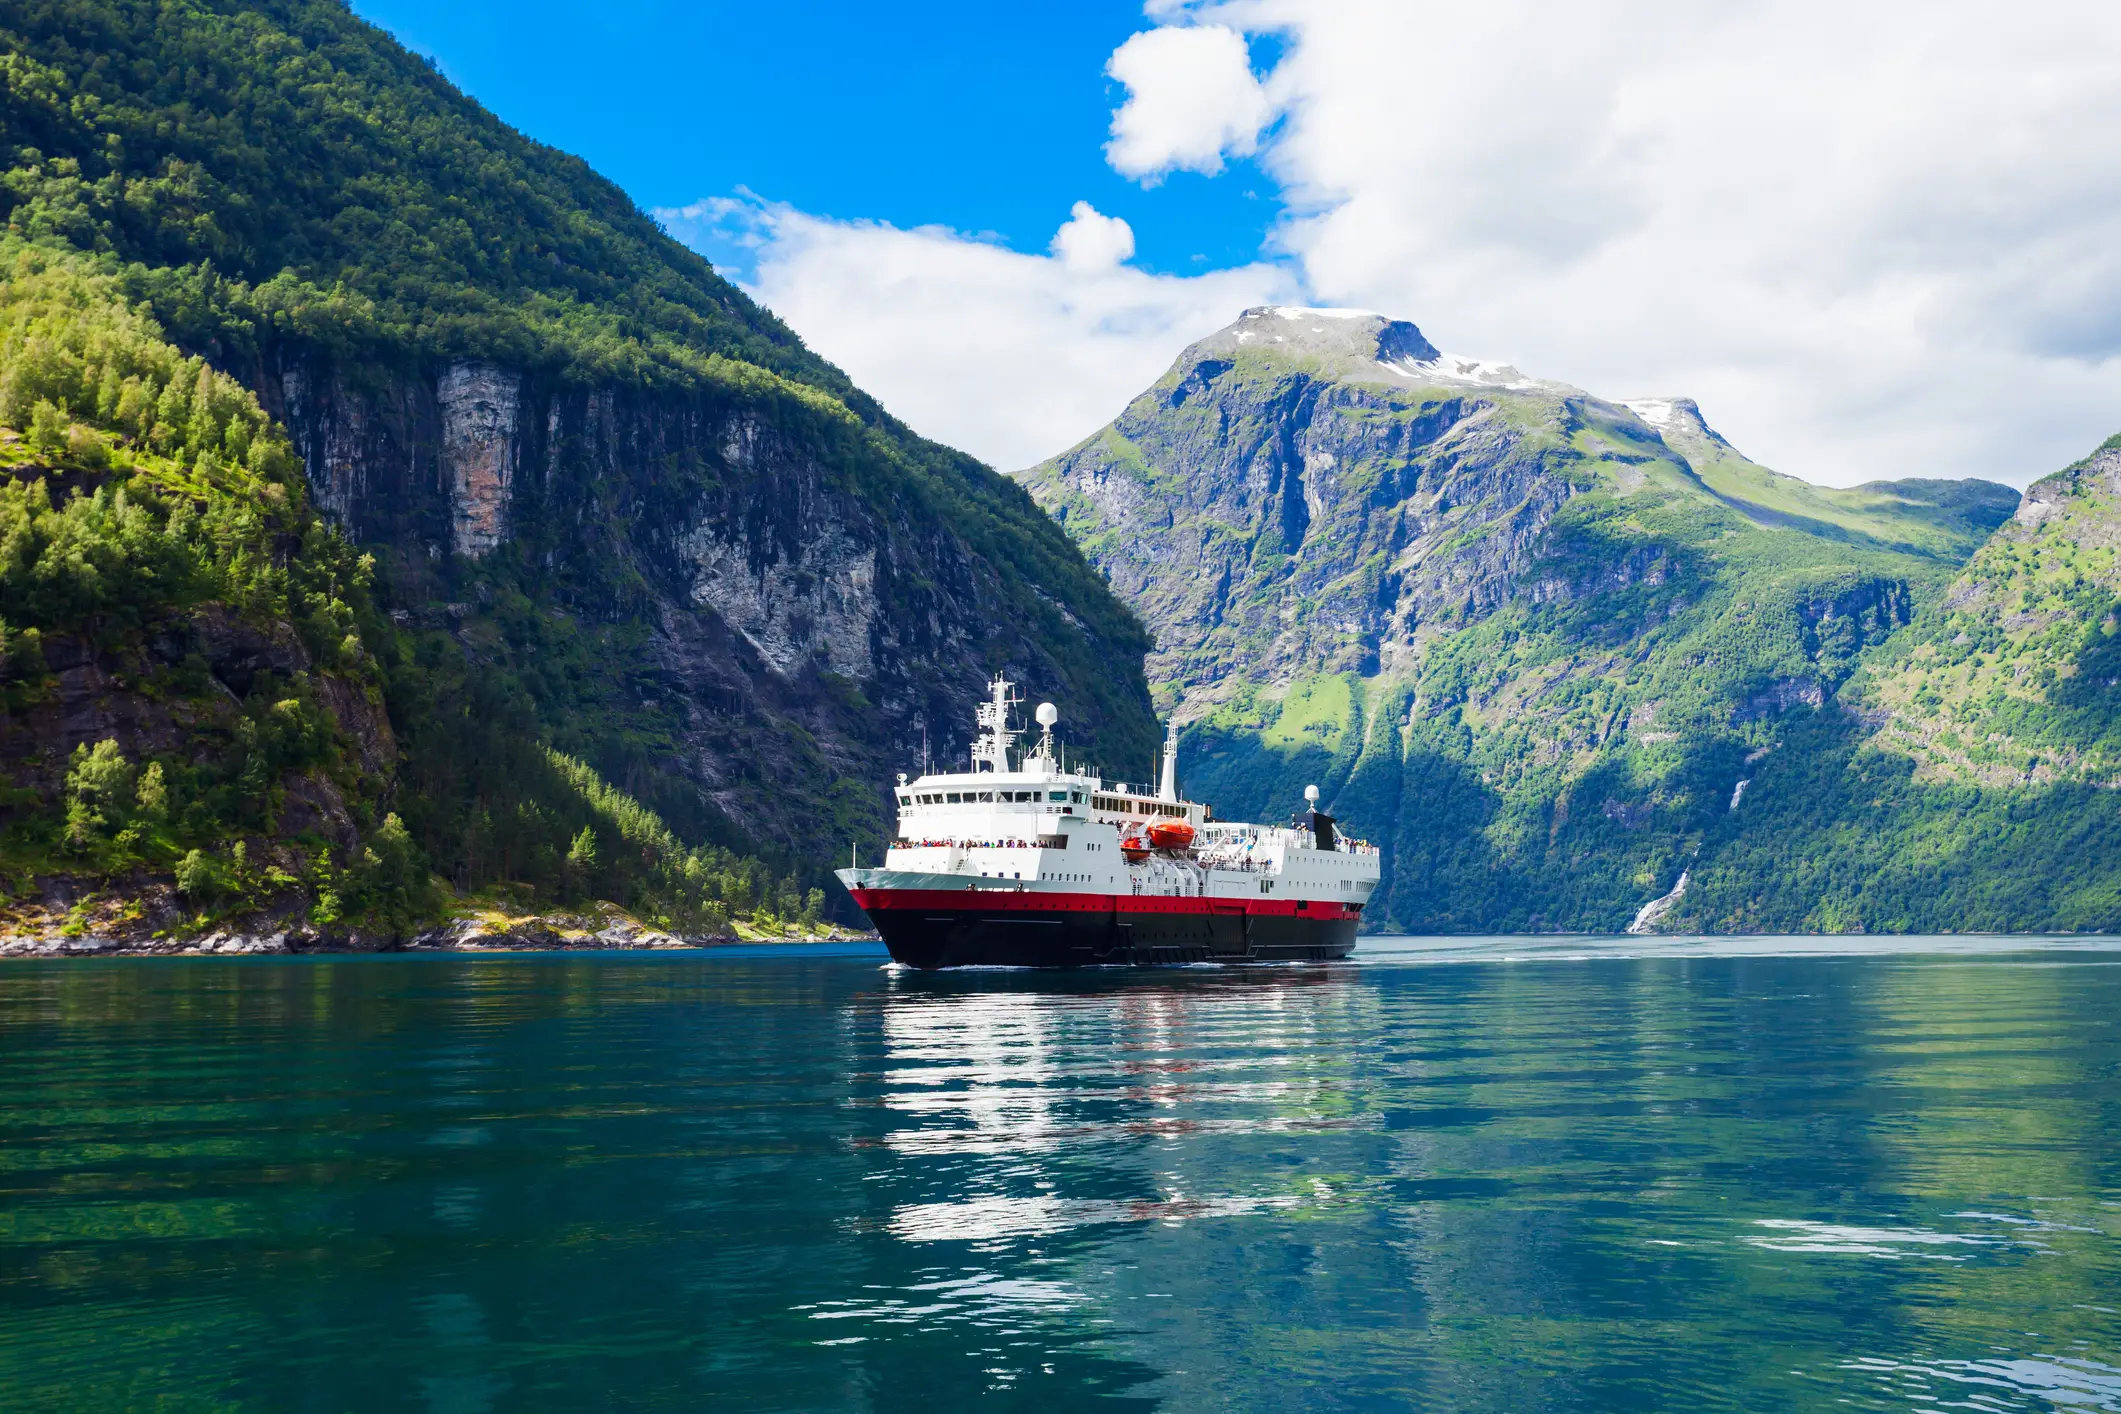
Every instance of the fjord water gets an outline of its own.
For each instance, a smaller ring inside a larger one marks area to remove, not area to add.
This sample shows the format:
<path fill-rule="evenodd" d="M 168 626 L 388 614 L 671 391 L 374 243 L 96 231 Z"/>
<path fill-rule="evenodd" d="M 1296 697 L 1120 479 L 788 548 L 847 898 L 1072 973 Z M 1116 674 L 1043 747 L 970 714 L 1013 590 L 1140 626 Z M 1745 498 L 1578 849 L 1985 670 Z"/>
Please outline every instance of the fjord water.
<path fill-rule="evenodd" d="M 2121 953 L 1960 939 L 1874 941 L 1586 942 L 1372 941 L 1352 964 L 1245 971 L 905 974 L 872 955 L 720 954 L 27 963 L 0 968 L 0 1407 L 312 1410 L 1075 1408 L 1091 1400 L 1162 1409 L 2121 1409 Z"/>

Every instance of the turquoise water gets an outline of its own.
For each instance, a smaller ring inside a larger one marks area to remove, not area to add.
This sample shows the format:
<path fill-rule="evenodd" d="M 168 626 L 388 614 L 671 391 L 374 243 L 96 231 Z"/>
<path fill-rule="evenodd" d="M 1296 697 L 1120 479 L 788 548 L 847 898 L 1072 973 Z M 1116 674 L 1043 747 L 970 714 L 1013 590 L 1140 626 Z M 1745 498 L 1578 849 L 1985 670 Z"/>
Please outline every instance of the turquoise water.
<path fill-rule="evenodd" d="M 1074 1409 L 1093 1402 L 1172 1410 L 2121 1410 L 2121 952 L 1955 940 L 1397 940 L 1368 943 L 1352 964 L 1236 972 L 904 974 L 866 952 L 85 962 L 0 965 L 0 1409 L 222 1410 Z"/>

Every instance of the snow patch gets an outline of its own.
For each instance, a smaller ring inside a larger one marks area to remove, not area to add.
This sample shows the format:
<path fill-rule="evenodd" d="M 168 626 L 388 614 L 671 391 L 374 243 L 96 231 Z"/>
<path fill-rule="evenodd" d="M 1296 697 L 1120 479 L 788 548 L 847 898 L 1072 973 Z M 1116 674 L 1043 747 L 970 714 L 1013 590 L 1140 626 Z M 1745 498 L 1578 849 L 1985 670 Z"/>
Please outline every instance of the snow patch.
<path fill-rule="evenodd" d="M 1377 318 L 1386 317 L 1374 311 L 1359 309 L 1277 306 L 1268 308 L 1266 312 L 1272 316 L 1284 319 L 1319 318 L 1342 320 Z"/>
<path fill-rule="evenodd" d="M 1676 410 L 1675 399 L 1642 399 L 1638 400 L 1623 400 L 1622 404 L 1651 426 L 1661 428 L 1669 424 Z"/>
<path fill-rule="evenodd" d="M 1463 355 L 1441 353 L 1434 360 L 1422 361 L 1408 358 L 1396 360 L 1377 360 L 1379 367 L 1400 376 L 1432 383 L 1438 382 L 1504 388 L 1515 391 L 1531 391 L 1555 385 L 1531 378 L 1509 364 Z"/>

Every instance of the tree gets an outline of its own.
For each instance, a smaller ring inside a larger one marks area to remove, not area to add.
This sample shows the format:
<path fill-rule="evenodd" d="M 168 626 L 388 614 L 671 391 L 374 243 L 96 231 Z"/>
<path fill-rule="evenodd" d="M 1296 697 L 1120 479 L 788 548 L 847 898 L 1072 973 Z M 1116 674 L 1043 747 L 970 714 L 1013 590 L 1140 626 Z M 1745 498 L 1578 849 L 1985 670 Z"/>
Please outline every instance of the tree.
<path fill-rule="evenodd" d="M 346 905 L 358 916 L 397 934 L 406 931 L 427 914 L 430 904 L 428 875 L 418 849 L 399 816 L 391 812 L 360 848 L 353 866 L 347 871 L 350 885 L 344 896 Z"/>
<path fill-rule="evenodd" d="M 571 893 L 581 896 L 589 893 L 598 868 L 599 856 L 596 837 L 593 829 L 586 824 L 575 836 L 566 855 L 564 865 L 566 884 Z"/>
<path fill-rule="evenodd" d="M 135 773 L 113 739 L 104 739 L 92 749 L 84 744 L 76 747 L 65 783 L 67 806 L 65 833 L 69 847 L 85 853 L 123 827 L 134 803 Z"/>

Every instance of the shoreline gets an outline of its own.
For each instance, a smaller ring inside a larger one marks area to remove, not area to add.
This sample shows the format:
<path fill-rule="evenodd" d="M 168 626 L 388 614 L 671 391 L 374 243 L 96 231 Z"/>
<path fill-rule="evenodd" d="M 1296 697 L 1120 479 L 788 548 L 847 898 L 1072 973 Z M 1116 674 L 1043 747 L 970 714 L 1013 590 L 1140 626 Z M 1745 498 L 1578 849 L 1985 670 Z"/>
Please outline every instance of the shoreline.
<path fill-rule="evenodd" d="M 221 927 L 161 937 L 86 929 L 74 932 L 55 930 L 0 936 L 0 960 L 83 957 L 267 956 L 456 953 L 653 951 L 764 946 L 796 946 L 878 941 L 875 936 L 835 926 L 779 937 L 756 927 L 696 936 L 649 927 L 609 906 L 592 914 L 509 915 L 495 911 L 460 916 L 445 923 L 404 936 L 351 930 L 325 930 L 313 926 Z"/>
<path fill-rule="evenodd" d="M 854 944 L 882 945 L 879 939 L 861 934 L 809 935 L 794 938 L 664 937 L 652 942 L 550 941 L 531 940 L 436 942 L 420 938 L 377 946 L 292 941 L 282 936 L 217 933 L 194 938 L 142 942 L 98 937 L 0 939 L 0 962 L 70 959 L 261 957 L 321 957 L 690 951 L 817 947 Z"/>

